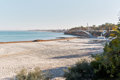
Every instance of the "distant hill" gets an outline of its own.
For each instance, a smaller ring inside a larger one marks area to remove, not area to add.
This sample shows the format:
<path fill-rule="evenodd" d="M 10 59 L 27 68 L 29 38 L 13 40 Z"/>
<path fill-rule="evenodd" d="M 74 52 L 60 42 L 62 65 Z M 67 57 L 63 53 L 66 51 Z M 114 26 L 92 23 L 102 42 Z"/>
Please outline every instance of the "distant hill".
<path fill-rule="evenodd" d="M 67 31 L 68 30 L 63 29 L 61 30 L 57 29 L 59 30 L 41 30 L 38 29 L 34 30 L 28 30 L 31 31 L 39 31 L 50 32 L 63 32 L 63 33 Z"/>

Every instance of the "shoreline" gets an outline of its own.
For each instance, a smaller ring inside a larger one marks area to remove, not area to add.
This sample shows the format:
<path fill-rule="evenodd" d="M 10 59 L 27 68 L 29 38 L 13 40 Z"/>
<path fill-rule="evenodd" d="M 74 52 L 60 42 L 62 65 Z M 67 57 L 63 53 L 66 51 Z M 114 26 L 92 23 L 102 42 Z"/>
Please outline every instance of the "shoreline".
<path fill-rule="evenodd" d="M 77 37 L 63 37 L 65 38 L 58 39 L 54 39 L 42 40 L 36 40 L 24 41 L 16 41 L 4 42 L 0 42 L 0 44 L 4 44 L 15 43 L 25 43 L 38 42 L 45 42 L 52 41 L 65 40 L 77 39 Z"/>

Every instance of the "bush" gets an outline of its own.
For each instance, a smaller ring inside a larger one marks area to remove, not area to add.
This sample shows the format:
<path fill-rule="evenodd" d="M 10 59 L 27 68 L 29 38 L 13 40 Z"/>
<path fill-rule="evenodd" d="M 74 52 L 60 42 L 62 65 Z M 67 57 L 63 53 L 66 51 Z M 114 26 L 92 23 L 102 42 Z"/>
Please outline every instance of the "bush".
<path fill-rule="evenodd" d="M 103 54 L 99 55 L 93 58 L 96 58 L 94 59 L 96 60 L 91 62 L 91 66 L 94 68 L 95 80 L 100 80 L 98 79 L 105 80 L 120 80 L 120 30 L 117 26 L 116 29 L 116 35 L 115 33 L 116 38 L 114 39 L 109 43 L 105 45 Z"/>
<path fill-rule="evenodd" d="M 42 72 L 41 72 L 40 68 L 36 68 L 32 71 L 28 72 L 27 71 L 26 69 L 22 69 L 16 76 L 14 80 L 49 80 L 50 78 L 51 77 L 46 74 Z"/>
<path fill-rule="evenodd" d="M 84 62 L 79 62 L 75 64 L 76 65 L 70 68 L 68 69 L 70 70 L 66 71 L 64 77 L 66 77 L 66 80 L 92 80 L 93 76 L 93 70 L 89 63 L 86 61 L 82 61 Z"/>
<path fill-rule="evenodd" d="M 103 58 L 102 56 L 102 59 L 100 58 L 97 60 L 91 62 L 91 65 L 94 70 L 94 76 L 93 80 L 120 80 L 120 57 L 118 56 L 114 56 L 114 60 L 112 61 L 111 62 L 111 58 Z M 117 62 L 114 62 L 115 61 Z"/>

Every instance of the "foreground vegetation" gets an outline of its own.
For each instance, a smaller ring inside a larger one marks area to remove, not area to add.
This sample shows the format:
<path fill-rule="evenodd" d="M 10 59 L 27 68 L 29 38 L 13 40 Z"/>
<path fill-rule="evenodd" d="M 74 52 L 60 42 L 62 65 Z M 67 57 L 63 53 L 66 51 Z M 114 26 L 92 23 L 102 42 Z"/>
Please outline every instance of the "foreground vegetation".
<path fill-rule="evenodd" d="M 120 80 L 120 24 L 118 24 L 118 26 L 113 29 L 117 32 L 114 34 L 112 34 L 115 38 L 111 41 L 108 43 L 107 42 L 104 48 L 104 52 L 101 54 L 100 54 L 93 56 L 94 60 L 90 62 L 85 61 L 77 63 L 76 65 L 70 68 L 69 68 L 67 72 L 65 72 L 65 75 L 64 75 L 66 79 L 67 80 Z"/>
<path fill-rule="evenodd" d="M 11 80 L 50 80 L 50 75 L 46 73 L 44 73 L 39 69 L 41 68 L 36 67 L 38 68 L 34 68 L 34 70 L 29 72 L 25 69 L 23 69 L 14 77 L 16 78 Z"/>

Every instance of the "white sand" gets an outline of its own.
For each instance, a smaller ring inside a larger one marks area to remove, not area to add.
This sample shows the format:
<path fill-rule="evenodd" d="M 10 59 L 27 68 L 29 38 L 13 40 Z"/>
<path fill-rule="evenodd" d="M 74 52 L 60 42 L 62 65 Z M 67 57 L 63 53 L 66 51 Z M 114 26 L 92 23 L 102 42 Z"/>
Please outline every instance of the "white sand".
<path fill-rule="evenodd" d="M 23 68 L 31 69 L 37 66 L 41 68 L 41 70 L 50 70 L 54 76 L 55 77 L 59 77 L 64 74 L 63 73 L 62 69 L 64 69 L 64 68 L 74 64 L 82 58 L 90 59 L 88 58 L 91 58 L 87 55 L 90 55 L 92 53 L 101 53 L 103 46 L 100 44 L 93 44 L 89 42 L 91 40 L 87 39 L 72 39 L 74 40 L 65 41 L 67 40 L 59 41 L 55 41 L 43 42 L 25 43 L 20 43 L 4 44 L 0 44 L 0 80 L 10 80 L 7 78 L 12 77 L 17 73 L 15 72 L 17 72 Z"/>

